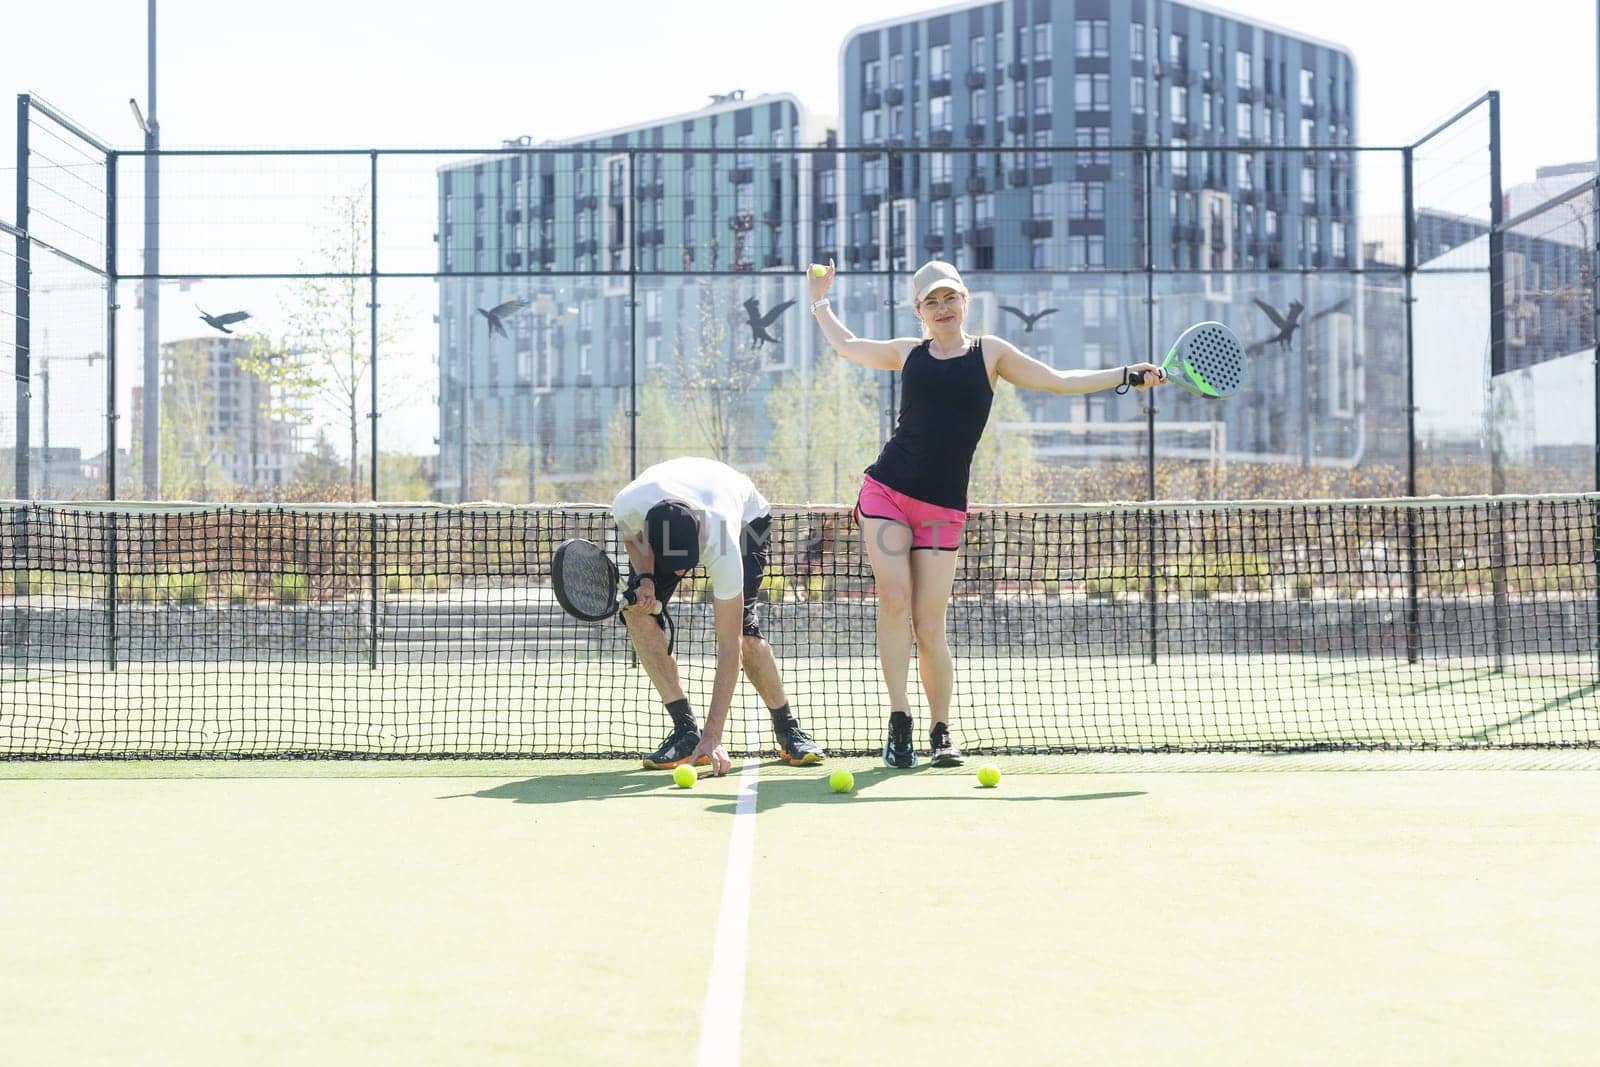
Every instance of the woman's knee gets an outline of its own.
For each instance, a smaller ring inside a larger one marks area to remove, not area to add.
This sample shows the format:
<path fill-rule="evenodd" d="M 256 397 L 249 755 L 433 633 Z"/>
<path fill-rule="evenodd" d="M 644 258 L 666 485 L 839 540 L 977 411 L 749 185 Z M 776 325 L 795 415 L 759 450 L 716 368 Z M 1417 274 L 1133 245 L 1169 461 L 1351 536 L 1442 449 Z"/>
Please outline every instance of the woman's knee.
<path fill-rule="evenodd" d="M 942 610 L 937 613 L 929 612 L 914 612 L 912 620 L 913 628 L 919 645 L 926 646 L 945 643 L 946 637 L 946 627 L 945 614 Z"/>

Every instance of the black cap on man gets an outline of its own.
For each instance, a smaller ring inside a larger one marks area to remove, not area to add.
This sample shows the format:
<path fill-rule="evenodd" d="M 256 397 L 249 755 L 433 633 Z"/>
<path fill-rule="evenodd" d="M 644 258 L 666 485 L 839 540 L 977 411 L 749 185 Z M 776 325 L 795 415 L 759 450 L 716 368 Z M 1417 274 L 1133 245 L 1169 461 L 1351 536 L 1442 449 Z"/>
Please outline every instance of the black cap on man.
<path fill-rule="evenodd" d="M 645 536 L 654 556 L 654 572 L 657 580 L 675 579 L 679 571 L 691 570 L 698 564 L 700 552 L 698 523 L 688 509 L 678 504 L 664 502 L 651 507 L 645 517 Z"/>

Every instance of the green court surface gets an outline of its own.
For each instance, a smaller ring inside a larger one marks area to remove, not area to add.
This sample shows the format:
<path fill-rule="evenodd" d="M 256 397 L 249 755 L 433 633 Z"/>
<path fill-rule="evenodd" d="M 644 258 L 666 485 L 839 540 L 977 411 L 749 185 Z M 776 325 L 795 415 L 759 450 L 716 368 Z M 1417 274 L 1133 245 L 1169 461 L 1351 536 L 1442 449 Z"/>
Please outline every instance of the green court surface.
<path fill-rule="evenodd" d="M 891 772 L 864 758 L 831 761 L 857 773 L 853 795 L 830 794 L 825 771 L 761 763 L 688 790 L 620 761 L 0 763 L 0 1031 L 10 1063 L 200 1063 L 677 1064 L 1592 1063 L 1593 990 L 1600 986 L 1599 759 L 1582 752 L 1201 756 L 999 757 L 1000 788 L 979 789 L 972 769 Z"/>
<path fill-rule="evenodd" d="M 270 754 L 309 750 L 398 755 L 600 755 L 649 751 L 663 735 L 660 707 L 644 675 L 623 656 L 573 656 L 556 659 L 388 664 L 378 667 L 310 662 L 127 665 L 116 671 L 13 669 L 0 672 L 0 754 L 68 756 Z M 1135 657 L 959 657 L 954 717 L 961 744 L 977 751 L 1354 746 L 1600 745 L 1600 684 L 1593 659 L 1524 655 L 1502 671 L 1490 659 L 1445 661 L 1279 654 L 1270 656 L 1164 657 L 1155 665 Z M 874 659 L 798 657 L 781 663 L 791 703 L 817 738 L 833 751 L 863 753 L 882 745 L 882 681 Z M 709 662 L 684 660 L 686 691 L 703 700 L 712 676 Z M 764 718 L 747 686 L 739 687 L 732 737 L 743 714 Z M 913 710 L 920 717 L 921 692 L 913 670 Z"/>

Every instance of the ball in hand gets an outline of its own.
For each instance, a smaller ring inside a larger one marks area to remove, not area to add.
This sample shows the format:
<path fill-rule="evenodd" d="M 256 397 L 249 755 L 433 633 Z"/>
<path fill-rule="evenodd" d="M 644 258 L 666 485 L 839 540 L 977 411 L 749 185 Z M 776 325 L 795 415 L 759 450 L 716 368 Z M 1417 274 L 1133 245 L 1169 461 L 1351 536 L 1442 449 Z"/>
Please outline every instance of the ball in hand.
<path fill-rule="evenodd" d="M 692 766 L 685 764 L 675 768 L 673 772 L 673 781 L 681 788 L 691 788 L 698 782 L 698 774 Z"/>
<path fill-rule="evenodd" d="M 995 765 L 983 765 L 977 772 L 978 781 L 982 787 L 994 787 L 998 785 L 1001 779 L 1001 773 Z"/>
<path fill-rule="evenodd" d="M 822 278 L 827 276 L 827 267 L 817 264 L 812 266 L 811 271 L 812 275 L 817 278 Z"/>
<path fill-rule="evenodd" d="M 830 788 L 836 793 L 847 793 L 853 790 L 854 784 L 854 777 L 851 771 L 839 768 L 831 773 L 829 779 Z"/>

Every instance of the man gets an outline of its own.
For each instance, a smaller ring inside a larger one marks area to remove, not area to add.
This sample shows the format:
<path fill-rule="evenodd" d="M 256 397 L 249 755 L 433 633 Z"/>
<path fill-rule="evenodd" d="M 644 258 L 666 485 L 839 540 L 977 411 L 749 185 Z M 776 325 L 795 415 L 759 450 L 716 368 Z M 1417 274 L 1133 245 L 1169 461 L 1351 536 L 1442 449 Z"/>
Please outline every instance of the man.
<path fill-rule="evenodd" d="M 795 766 L 822 762 L 824 751 L 801 728 L 789 706 L 771 648 L 760 632 L 756 598 L 767 565 L 771 518 L 768 503 L 747 477 L 721 462 L 687 456 L 650 466 L 616 496 L 612 509 L 633 569 L 629 584 L 638 602 L 623 609 L 622 617 L 638 655 L 672 719 L 672 732 L 657 750 L 642 761 L 645 768 L 660 769 L 710 763 L 714 775 L 725 775 L 731 766 L 722 738 L 740 666 L 768 707 L 781 757 Z M 681 687 L 677 663 L 669 648 L 664 617 L 651 613 L 656 604 L 666 605 L 681 579 L 703 561 L 711 582 L 718 653 L 711 699 L 703 730 L 698 724 Z"/>

